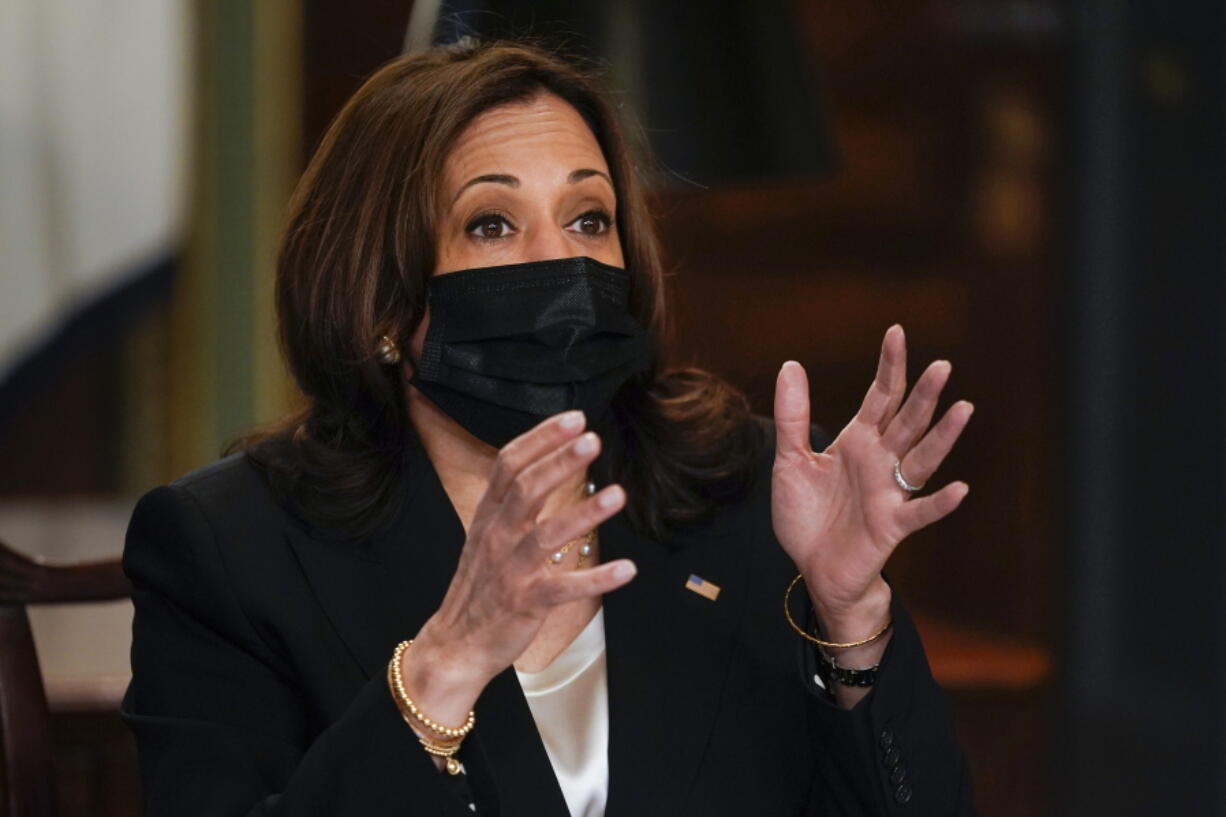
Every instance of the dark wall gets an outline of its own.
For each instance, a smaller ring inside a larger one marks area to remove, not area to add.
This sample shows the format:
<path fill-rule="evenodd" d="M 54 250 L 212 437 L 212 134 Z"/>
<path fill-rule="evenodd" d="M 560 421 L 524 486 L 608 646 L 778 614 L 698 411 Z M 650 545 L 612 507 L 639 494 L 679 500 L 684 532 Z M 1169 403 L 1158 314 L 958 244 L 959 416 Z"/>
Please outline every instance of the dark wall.
<path fill-rule="evenodd" d="M 1077 197 L 1071 203 L 1069 442 L 1068 514 L 1071 549 L 1067 585 L 1063 741 L 1067 814 L 1226 814 L 1226 747 L 1222 746 L 1226 672 L 1224 665 L 1223 530 L 1223 411 L 1226 401 L 1226 274 L 1223 217 L 1226 212 L 1226 97 L 1223 10 L 1220 4 L 1147 2 L 1089 2 L 1080 9 L 1074 112 Z"/>

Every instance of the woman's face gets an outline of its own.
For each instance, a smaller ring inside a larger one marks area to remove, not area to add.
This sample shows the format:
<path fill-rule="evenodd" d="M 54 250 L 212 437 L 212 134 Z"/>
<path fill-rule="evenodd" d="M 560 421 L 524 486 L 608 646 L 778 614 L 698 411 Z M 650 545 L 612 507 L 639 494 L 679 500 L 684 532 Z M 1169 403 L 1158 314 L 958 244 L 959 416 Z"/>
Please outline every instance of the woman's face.
<path fill-rule="evenodd" d="M 494 108 L 477 117 L 461 134 L 447 160 L 443 178 L 442 217 L 437 242 L 436 275 L 469 268 L 587 255 L 610 265 L 623 266 L 623 258 L 614 218 L 617 202 L 606 161 L 589 127 L 575 109 L 555 95 L 542 93 L 527 101 Z"/>
<path fill-rule="evenodd" d="M 586 255 L 611 266 L 625 266 L 615 218 L 617 200 L 605 158 L 590 128 L 575 109 L 555 95 L 543 92 L 528 100 L 493 108 L 476 117 L 460 135 L 444 166 L 435 275 L 466 269 Z M 429 318 L 428 312 L 410 340 L 413 358 L 419 357 Z"/>

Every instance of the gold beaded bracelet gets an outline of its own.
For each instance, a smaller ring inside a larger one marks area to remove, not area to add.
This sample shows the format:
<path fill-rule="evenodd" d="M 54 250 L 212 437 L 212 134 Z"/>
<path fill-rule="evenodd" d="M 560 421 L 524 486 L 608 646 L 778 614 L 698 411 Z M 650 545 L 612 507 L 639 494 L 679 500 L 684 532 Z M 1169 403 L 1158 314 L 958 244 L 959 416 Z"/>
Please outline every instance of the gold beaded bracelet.
<path fill-rule="evenodd" d="M 388 683 L 393 699 L 405 722 L 413 729 L 425 751 L 431 755 L 445 758 L 447 772 L 454 775 L 461 771 L 460 764 L 454 757 L 464 738 L 475 726 L 475 713 L 470 710 L 464 724 L 458 727 L 448 727 L 433 720 L 423 713 L 407 693 L 403 681 L 401 665 L 404 652 L 412 643 L 411 639 L 397 645 L 388 666 Z M 423 730 L 434 734 L 430 736 L 422 734 Z"/>
<path fill-rule="evenodd" d="M 804 638 L 822 647 L 827 648 L 843 649 L 863 646 L 879 639 L 892 627 L 892 619 L 888 620 L 884 627 L 874 634 L 862 640 L 850 642 L 831 642 L 820 639 L 806 632 L 795 623 L 790 612 L 790 596 L 794 588 L 803 578 L 803 574 L 798 574 L 789 585 L 785 593 L 783 604 L 784 615 L 792 629 Z"/>
<path fill-rule="evenodd" d="M 393 692 L 397 700 L 410 714 L 430 731 L 446 738 L 464 738 L 475 726 L 475 713 L 470 710 L 465 723 L 458 727 L 449 727 L 432 720 L 422 712 L 408 695 L 403 683 L 401 668 L 403 654 L 412 643 L 412 639 L 397 644 L 390 666 Z"/>

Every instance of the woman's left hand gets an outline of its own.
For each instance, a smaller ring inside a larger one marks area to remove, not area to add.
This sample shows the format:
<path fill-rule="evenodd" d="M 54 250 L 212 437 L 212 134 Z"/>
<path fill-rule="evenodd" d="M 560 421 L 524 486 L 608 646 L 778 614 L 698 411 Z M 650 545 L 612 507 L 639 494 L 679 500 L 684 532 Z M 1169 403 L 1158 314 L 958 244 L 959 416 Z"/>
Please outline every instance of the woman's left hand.
<path fill-rule="evenodd" d="M 954 482 L 931 494 L 912 498 L 895 480 L 893 468 L 899 460 L 903 477 L 912 485 L 922 485 L 934 474 L 964 429 L 974 408 L 967 401 L 956 402 L 933 428 L 929 428 L 937 403 L 951 371 L 948 361 L 934 361 L 922 375 L 906 400 L 906 350 L 902 327 L 895 325 L 885 334 L 878 370 L 857 414 L 823 453 L 811 450 L 809 387 L 804 369 L 793 360 L 784 364 L 778 376 L 774 410 L 777 434 L 777 448 L 772 481 L 772 518 L 776 536 L 803 576 L 826 638 L 837 641 L 858 640 L 872 634 L 887 620 L 890 592 L 880 573 L 886 561 L 903 538 L 954 511 L 970 489 L 964 482 Z"/>

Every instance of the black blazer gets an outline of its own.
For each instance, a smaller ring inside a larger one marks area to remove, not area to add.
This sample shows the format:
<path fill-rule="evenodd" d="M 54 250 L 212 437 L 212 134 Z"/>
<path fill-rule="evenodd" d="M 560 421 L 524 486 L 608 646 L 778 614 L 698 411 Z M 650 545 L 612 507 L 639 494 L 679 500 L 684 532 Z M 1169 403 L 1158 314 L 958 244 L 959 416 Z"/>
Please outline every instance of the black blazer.
<path fill-rule="evenodd" d="M 404 511 L 386 531 L 360 544 L 343 544 L 313 532 L 278 504 L 263 477 L 243 455 L 231 456 L 149 493 L 137 504 L 128 533 L 123 565 L 134 586 L 133 677 L 121 713 L 136 735 L 149 817 L 212 815 L 472 815 L 450 776 L 436 769 L 398 713 L 386 686 L 386 666 L 395 643 L 412 636 L 439 605 L 454 570 L 465 534 L 428 458 L 418 450 L 407 454 Z M 893 604 L 895 627 L 875 689 L 852 711 L 841 710 L 813 683 L 814 655 L 783 620 L 780 599 L 795 570 L 775 539 L 769 519 L 769 450 L 748 496 L 665 545 L 638 537 L 620 515 L 600 528 L 602 556 L 633 558 L 640 572 L 629 585 L 604 597 L 609 713 L 609 791 L 606 815 L 972 815 L 969 781 L 943 694 L 932 679 L 915 629 L 901 604 Z M 460 751 L 478 811 L 484 817 L 567 817 L 567 808 L 514 673 L 510 668 L 489 685 L 476 704 L 477 726 Z M 684 588 L 693 573 L 723 588 L 714 603 Z"/>

